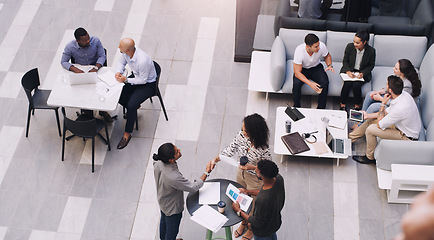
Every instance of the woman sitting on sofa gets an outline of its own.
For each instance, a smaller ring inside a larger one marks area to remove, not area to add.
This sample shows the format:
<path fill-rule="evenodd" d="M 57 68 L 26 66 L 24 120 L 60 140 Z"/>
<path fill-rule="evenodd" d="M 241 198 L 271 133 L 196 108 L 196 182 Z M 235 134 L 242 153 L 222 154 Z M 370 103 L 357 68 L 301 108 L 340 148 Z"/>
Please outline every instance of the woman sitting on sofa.
<path fill-rule="evenodd" d="M 418 74 L 412 63 L 407 59 L 399 59 L 394 68 L 394 74 L 399 77 L 403 80 L 404 86 L 403 90 L 409 93 L 416 101 L 421 92 L 421 82 L 419 78 Z M 385 93 L 384 89 L 376 91 L 372 91 L 367 94 L 363 103 L 362 110 L 368 113 L 374 113 L 379 111 L 382 100 Z"/>
<path fill-rule="evenodd" d="M 352 88 L 355 99 L 355 109 L 360 110 L 362 103 L 362 96 L 361 89 L 363 84 L 370 81 L 372 77 L 371 72 L 375 66 L 376 52 L 374 48 L 368 45 L 369 37 L 369 33 L 367 29 L 359 30 L 355 35 L 353 43 L 349 43 L 346 47 L 344 54 L 343 63 L 340 73 L 346 73 L 349 77 L 354 78 L 360 79 L 360 81 L 345 81 L 341 91 L 340 100 L 340 110 L 346 110 L 346 104 L 351 90 Z"/>

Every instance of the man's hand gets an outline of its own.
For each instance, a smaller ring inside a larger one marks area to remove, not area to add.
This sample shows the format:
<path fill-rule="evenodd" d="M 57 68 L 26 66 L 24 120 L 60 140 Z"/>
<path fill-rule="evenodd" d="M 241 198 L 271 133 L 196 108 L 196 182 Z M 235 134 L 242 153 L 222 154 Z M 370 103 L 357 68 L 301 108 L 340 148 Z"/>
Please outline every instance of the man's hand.
<path fill-rule="evenodd" d="M 351 71 L 347 71 L 346 73 L 350 78 L 354 78 L 355 76 Z"/>
<path fill-rule="evenodd" d="M 335 71 L 332 65 L 330 65 L 324 70 L 326 71 L 330 71 L 334 73 L 335 73 Z"/>
<path fill-rule="evenodd" d="M 211 161 L 212 166 L 211 164 L 212 168 L 213 169 L 214 169 L 217 163 L 217 162 L 221 161 L 219 157 L 220 156 L 217 156 L 212 160 Z"/>
<path fill-rule="evenodd" d="M 359 73 L 357 76 L 358 80 L 359 79 L 363 78 L 363 73 Z"/>
<path fill-rule="evenodd" d="M 75 73 L 83 73 L 85 72 L 80 69 L 72 65 L 69 70 Z"/>
<path fill-rule="evenodd" d="M 212 161 L 210 161 L 206 164 L 206 169 L 204 170 L 208 173 L 210 173 L 211 172 L 213 168 L 212 165 Z"/>
<path fill-rule="evenodd" d="M 369 114 L 365 111 L 361 111 L 363 114 L 364 120 L 369 119 Z"/>
<path fill-rule="evenodd" d="M 387 103 L 390 99 L 391 98 L 391 94 L 389 93 L 388 93 L 385 95 L 384 96 L 382 100 L 382 104 L 384 105 L 388 104 Z"/>
<path fill-rule="evenodd" d="M 232 205 L 233 210 L 236 212 L 238 212 L 240 210 L 240 206 L 238 202 L 234 202 Z"/>
<path fill-rule="evenodd" d="M 117 72 L 115 75 L 116 80 L 119 82 L 123 83 L 126 79 L 125 75 L 124 77 L 120 72 Z"/>
<path fill-rule="evenodd" d="M 310 83 L 308 84 L 313 90 L 319 94 L 322 92 L 322 88 L 320 84 L 316 83 L 317 82 L 310 81 Z"/>
<path fill-rule="evenodd" d="M 88 71 L 91 72 L 98 72 L 98 71 L 95 67 L 90 70 Z"/>
<path fill-rule="evenodd" d="M 385 98 L 383 97 L 378 93 L 374 95 L 372 99 L 377 100 L 375 101 L 380 101 L 380 102 Z"/>

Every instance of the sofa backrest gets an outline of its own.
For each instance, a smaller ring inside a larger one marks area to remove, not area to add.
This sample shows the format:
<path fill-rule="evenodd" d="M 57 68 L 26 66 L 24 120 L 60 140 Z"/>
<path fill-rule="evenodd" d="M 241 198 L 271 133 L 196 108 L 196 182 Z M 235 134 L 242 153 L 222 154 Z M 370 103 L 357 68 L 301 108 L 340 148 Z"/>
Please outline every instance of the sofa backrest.
<path fill-rule="evenodd" d="M 434 118 L 434 83 L 434 77 L 433 75 L 430 79 L 430 85 L 429 83 L 424 85 L 422 83 L 422 93 L 420 97 L 420 108 L 422 120 L 424 127 L 427 128 L 430 123 L 430 122 L 434 122 L 434 121 L 431 120 Z M 434 136 L 430 136 L 433 138 L 434 140 Z"/>
<path fill-rule="evenodd" d="M 296 47 L 301 44 L 304 43 L 304 39 L 307 34 L 310 33 L 316 34 L 322 43 L 323 41 L 326 45 L 327 44 L 326 39 L 326 35 L 327 35 L 325 31 L 315 31 L 307 30 L 291 29 L 287 29 L 281 28 L 279 34 L 279 35 L 284 43 L 286 51 L 287 60 L 292 60 L 293 58 Z"/>
<path fill-rule="evenodd" d="M 422 83 L 422 90 L 430 83 L 432 75 L 433 77 L 434 75 L 434 45 L 431 45 L 431 46 L 425 54 L 423 60 L 419 69 L 419 73 L 420 79 Z"/>
<path fill-rule="evenodd" d="M 373 46 L 376 50 L 376 66 L 394 66 L 396 62 L 400 59 L 405 58 L 410 60 L 416 68 L 419 68 L 423 58 L 426 51 L 427 38 L 425 37 L 401 36 L 389 35 L 374 35 L 374 44 Z"/>
<path fill-rule="evenodd" d="M 352 43 L 355 35 L 355 33 L 345 32 L 341 32 L 327 31 L 327 48 L 332 57 L 332 61 L 335 62 L 342 62 L 343 60 L 344 52 L 346 47 L 348 43 Z M 369 43 L 372 47 L 373 41 L 373 34 L 370 34 L 370 38 Z"/>

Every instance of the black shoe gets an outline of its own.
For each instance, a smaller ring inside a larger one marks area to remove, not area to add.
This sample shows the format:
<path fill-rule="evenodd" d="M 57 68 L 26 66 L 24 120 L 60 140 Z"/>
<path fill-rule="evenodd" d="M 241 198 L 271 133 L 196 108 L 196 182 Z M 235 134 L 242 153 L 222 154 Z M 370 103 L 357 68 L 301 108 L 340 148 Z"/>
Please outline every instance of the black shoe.
<path fill-rule="evenodd" d="M 99 114 L 102 118 L 103 116 L 104 121 L 109 123 L 113 122 L 113 118 L 105 111 L 99 111 Z"/>
<path fill-rule="evenodd" d="M 351 158 L 357 162 L 363 164 L 376 164 L 376 160 L 374 159 L 375 160 L 371 160 L 365 156 L 354 156 Z"/>
<path fill-rule="evenodd" d="M 346 106 L 340 106 L 340 110 L 346 111 Z"/>
<path fill-rule="evenodd" d="M 121 149 L 125 148 L 128 144 L 131 138 L 131 134 L 128 138 L 129 139 L 127 139 L 123 137 L 122 138 L 118 145 L 117 144 L 117 149 Z"/>
<path fill-rule="evenodd" d="M 362 109 L 358 106 L 354 106 L 353 109 L 357 111 L 360 111 Z"/>

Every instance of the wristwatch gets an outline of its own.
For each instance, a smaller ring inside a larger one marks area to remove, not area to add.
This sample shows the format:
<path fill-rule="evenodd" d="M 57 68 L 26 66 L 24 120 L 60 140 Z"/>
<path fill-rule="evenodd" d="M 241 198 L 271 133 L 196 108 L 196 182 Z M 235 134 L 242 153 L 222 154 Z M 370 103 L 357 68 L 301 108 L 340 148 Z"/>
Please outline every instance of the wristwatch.
<path fill-rule="evenodd" d="M 93 68 L 98 71 L 100 69 L 96 66 L 93 67 Z"/>
<path fill-rule="evenodd" d="M 239 216 L 240 218 L 242 210 L 240 208 L 240 210 L 236 212 L 237 216 Z"/>
<path fill-rule="evenodd" d="M 209 176 L 211 174 L 205 171 L 204 173 L 208 178 Z"/>

